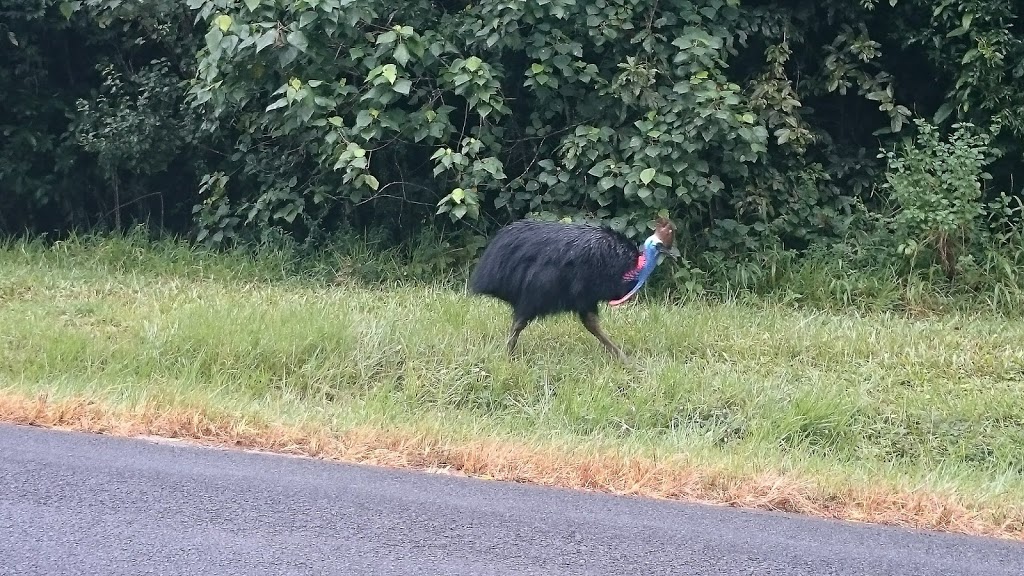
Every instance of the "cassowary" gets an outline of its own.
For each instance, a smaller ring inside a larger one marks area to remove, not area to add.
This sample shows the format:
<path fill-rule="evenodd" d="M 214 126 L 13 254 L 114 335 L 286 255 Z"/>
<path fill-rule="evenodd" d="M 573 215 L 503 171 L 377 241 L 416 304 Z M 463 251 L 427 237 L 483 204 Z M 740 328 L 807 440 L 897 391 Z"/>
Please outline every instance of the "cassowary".
<path fill-rule="evenodd" d="M 534 319 L 565 312 L 575 312 L 587 330 L 597 338 L 608 351 L 623 361 L 626 357 L 601 329 L 598 320 L 598 302 L 606 301 L 615 306 L 622 304 L 635 294 L 647 280 L 657 264 L 658 255 L 669 250 L 673 243 L 675 227 L 668 219 L 658 218 L 654 232 L 639 249 L 624 235 L 607 228 L 581 224 L 520 220 L 501 229 L 486 248 L 470 279 L 470 292 L 498 298 L 512 306 L 513 318 L 507 342 L 508 354 L 512 354 L 523 329 Z"/>

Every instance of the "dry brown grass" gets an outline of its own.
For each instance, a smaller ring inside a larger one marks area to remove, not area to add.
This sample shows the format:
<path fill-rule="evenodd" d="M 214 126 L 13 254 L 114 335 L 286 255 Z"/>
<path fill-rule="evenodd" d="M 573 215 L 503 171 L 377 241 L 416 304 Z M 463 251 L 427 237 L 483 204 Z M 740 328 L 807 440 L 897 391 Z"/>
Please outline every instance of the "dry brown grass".
<path fill-rule="evenodd" d="M 492 479 L 775 511 L 782 511 L 822 517 L 995 537 L 1024 541 L 1024 506 L 1011 512 L 967 508 L 950 497 L 924 492 L 897 493 L 879 488 L 827 491 L 801 479 L 769 473 L 752 477 L 737 477 L 714 470 L 701 469 L 683 461 L 655 461 L 608 452 L 592 453 L 554 447 L 540 448 L 490 440 L 461 442 L 445 439 L 443 435 L 365 428 L 351 429 L 343 433 L 329 433 L 319 429 L 250 423 L 211 415 L 201 410 L 167 410 L 151 405 L 119 409 L 86 399 L 59 400 L 43 395 L 28 397 L 0 392 L 0 421 L 129 437 L 143 435 L 188 440 L 211 446 L 243 448 L 357 463 L 426 470 Z"/>

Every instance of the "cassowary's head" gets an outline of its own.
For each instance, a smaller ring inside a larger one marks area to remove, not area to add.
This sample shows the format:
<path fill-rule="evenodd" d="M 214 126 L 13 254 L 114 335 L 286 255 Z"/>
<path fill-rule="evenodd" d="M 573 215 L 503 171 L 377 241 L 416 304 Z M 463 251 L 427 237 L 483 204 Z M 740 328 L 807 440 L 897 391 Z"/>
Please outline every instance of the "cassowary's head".
<path fill-rule="evenodd" d="M 673 247 L 675 227 L 671 221 L 662 217 L 658 217 L 656 221 L 656 225 L 654 233 L 650 236 L 645 244 L 652 244 L 658 246 L 658 251 L 664 253 L 669 251 Z"/>

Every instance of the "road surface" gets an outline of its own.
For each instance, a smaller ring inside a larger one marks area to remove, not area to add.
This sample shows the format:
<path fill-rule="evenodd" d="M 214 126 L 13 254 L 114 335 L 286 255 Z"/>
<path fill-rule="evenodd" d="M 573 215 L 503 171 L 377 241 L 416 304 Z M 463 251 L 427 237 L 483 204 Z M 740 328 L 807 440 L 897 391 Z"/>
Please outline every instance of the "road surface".
<path fill-rule="evenodd" d="M 543 575 L 608 574 L 639 575 L 944 575 L 1024 576 L 1024 544 L 813 519 L 785 515 L 621 497 L 262 454 L 0 425 L 0 575 L 243 575 L 274 574 Z"/>

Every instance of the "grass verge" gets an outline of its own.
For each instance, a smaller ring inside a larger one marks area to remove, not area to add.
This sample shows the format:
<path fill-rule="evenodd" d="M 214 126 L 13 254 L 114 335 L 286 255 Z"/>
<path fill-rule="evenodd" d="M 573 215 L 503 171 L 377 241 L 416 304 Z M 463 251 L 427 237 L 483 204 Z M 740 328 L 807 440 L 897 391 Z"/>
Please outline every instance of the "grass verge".
<path fill-rule="evenodd" d="M 154 434 L 380 464 L 450 469 L 492 478 L 692 500 L 1004 537 L 1024 540 L 1024 352 L 1018 346 L 1024 331 L 1021 320 L 982 314 L 908 318 L 889 313 L 820 312 L 762 302 L 673 305 L 649 299 L 606 315 L 606 328 L 636 359 L 632 366 L 618 365 L 571 317 L 546 321 L 524 332 L 521 356 L 508 360 L 503 350 L 507 313 L 501 305 L 432 286 L 367 287 L 344 279 L 334 284 L 286 273 L 282 260 L 206 254 L 170 244 L 147 245 L 134 239 L 62 243 L 52 247 L 19 242 L 0 252 L 0 420 L 122 434 Z"/>

